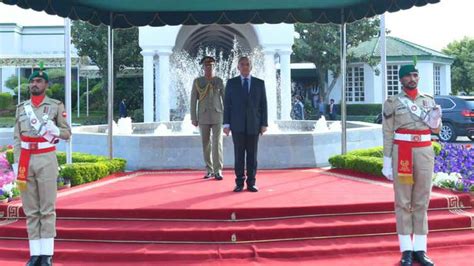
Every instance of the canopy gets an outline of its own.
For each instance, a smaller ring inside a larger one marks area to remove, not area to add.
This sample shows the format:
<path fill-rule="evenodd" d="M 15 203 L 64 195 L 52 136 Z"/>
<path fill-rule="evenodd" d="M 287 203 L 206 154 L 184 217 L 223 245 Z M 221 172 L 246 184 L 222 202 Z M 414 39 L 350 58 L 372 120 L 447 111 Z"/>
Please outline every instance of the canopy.
<path fill-rule="evenodd" d="M 199 24 L 241 24 L 250 23 L 254 24 L 269 23 L 294 23 L 298 22 L 307 23 L 315 22 L 320 23 L 349 23 L 364 18 L 370 17 L 387 12 L 394 12 L 403 9 L 408 9 L 414 6 L 423 6 L 429 3 L 436 3 L 441 0 L 242 0 L 238 1 L 234 0 L 109 0 L 105 1 L 87 0 L 0 0 L 4 3 L 38 11 L 44 11 L 49 14 L 64 17 L 68 17 L 73 20 L 83 20 L 95 25 L 103 24 L 110 25 L 114 28 L 126 28 L 134 26 L 194 25 Z M 341 10 L 344 14 L 341 20 Z"/>

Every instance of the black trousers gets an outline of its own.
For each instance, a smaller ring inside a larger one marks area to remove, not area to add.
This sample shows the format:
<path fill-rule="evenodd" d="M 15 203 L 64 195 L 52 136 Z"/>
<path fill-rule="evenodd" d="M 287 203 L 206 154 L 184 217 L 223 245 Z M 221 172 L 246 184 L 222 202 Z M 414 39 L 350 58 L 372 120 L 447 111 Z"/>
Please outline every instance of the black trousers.
<path fill-rule="evenodd" d="M 259 134 L 251 135 L 243 133 L 236 133 L 232 132 L 232 137 L 234 145 L 234 166 L 236 178 L 235 181 L 237 186 L 243 186 L 245 180 L 248 186 L 254 186 L 256 181 L 257 163 L 257 158 L 258 144 Z M 245 170 L 245 165 L 247 170 L 246 175 L 244 174 Z M 247 176 L 247 179 L 244 177 Z"/>

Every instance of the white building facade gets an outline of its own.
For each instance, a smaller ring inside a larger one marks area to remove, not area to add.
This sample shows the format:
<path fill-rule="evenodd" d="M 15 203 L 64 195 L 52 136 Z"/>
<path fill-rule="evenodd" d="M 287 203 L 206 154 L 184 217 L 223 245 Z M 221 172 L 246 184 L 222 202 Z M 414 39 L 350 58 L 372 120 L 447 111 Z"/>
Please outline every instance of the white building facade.
<path fill-rule="evenodd" d="M 419 91 L 431 95 L 449 95 L 451 92 L 451 65 L 455 59 L 446 55 L 428 48 L 420 46 L 398 38 L 392 37 L 387 37 L 387 97 L 396 94 L 402 90 L 398 75 L 398 71 L 401 66 L 407 64 L 413 64 L 415 56 L 417 61 L 416 67 L 419 71 L 420 80 L 418 86 Z M 346 83 L 346 102 L 350 104 L 383 103 L 384 99 L 384 95 L 382 83 L 381 65 L 371 66 L 366 63 L 355 63 L 348 63 Z M 374 56 L 375 60 L 380 60 L 379 43 L 377 37 L 372 40 L 364 43 L 350 50 L 355 56 Z M 341 98 L 341 78 L 338 78 L 335 86 L 329 95 L 328 99 L 335 99 L 336 103 L 340 102 Z M 328 85 L 333 79 L 330 72 Z"/>
<path fill-rule="evenodd" d="M 12 92 L 5 86 L 5 82 L 12 76 L 17 76 L 19 72 L 21 76 L 25 76 L 25 71 L 31 72 L 32 69 L 37 68 L 40 61 L 43 62 L 46 68 L 64 66 L 64 26 L 60 25 L 56 26 L 23 26 L 13 23 L 0 24 L 0 92 Z M 73 65 L 76 66 L 79 62 L 76 49 L 72 46 L 71 51 Z"/>

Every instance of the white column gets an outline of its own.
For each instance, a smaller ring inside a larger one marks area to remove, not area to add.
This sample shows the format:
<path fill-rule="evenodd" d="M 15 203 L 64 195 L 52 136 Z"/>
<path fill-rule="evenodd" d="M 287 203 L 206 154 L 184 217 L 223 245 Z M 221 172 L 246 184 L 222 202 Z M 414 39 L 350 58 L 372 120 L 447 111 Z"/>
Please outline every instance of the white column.
<path fill-rule="evenodd" d="M 158 111 L 157 114 L 156 121 L 165 122 L 170 121 L 170 91 L 169 93 L 170 87 L 170 61 L 169 63 L 170 58 L 171 50 L 166 51 L 158 51 L 159 61 L 158 70 L 159 74 L 158 79 L 159 77 L 159 85 L 156 89 L 157 98 L 156 107 Z"/>
<path fill-rule="evenodd" d="M 290 114 L 291 112 L 291 105 L 292 101 L 291 96 L 291 63 L 290 59 L 292 51 L 290 50 L 283 51 L 279 51 L 280 59 L 280 76 L 281 82 L 280 80 L 281 92 L 281 120 L 291 120 Z"/>
<path fill-rule="evenodd" d="M 267 101 L 268 115 L 268 122 L 271 123 L 276 120 L 277 116 L 277 106 L 276 83 L 276 74 L 275 63 L 274 59 L 275 51 L 271 50 L 263 50 L 264 55 L 265 75 L 265 81 Z"/>
<path fill-rule="evenodd" d="M 154 61 L 154 70 L 155 82 L 154 80 L 155 96 L 154 102 L 155 104 L 155 108 L 154 113 L 155 111 L 154 117 L 155 117 L 154 121 L 158 121 L 159 119 L 159 107 L 160 95 L 158 92 L 159 84 L 160 84 L 159 65 L 159 60 L 157 57 Z"/>
<path fill-rule="evenodd" d="M 143 104 L 144 118 L 144 122 L 154 122 L 153 116 L 153 112 L 154 108 L 153 103 L 153 92 L 154 88 L 153 84 L 154 80 L 153 81 L 154 76 L 153 69 L 153 61 L 154 51 L 147 51 L 145 50 L 140 53 L 143 55 Z"/>

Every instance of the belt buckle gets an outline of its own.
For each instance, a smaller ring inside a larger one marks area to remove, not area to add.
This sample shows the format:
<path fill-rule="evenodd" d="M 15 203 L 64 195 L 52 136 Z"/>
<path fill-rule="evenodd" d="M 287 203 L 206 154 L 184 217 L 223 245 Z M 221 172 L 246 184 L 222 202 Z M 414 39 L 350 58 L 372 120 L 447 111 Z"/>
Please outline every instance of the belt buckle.
<path fill-rule="evenodd" d="M 35 143 L 31 143 L 27 144 L 29 145 L 29 150 L 37 150 L 38 148 L 38 143 L 34 142 Z"/>
<path fill-rule="evenodd" d="M 420 142 L 421 140 L 421 135 L 417 134 L 413 134 L 411 138 L 412 142 Z"/>

